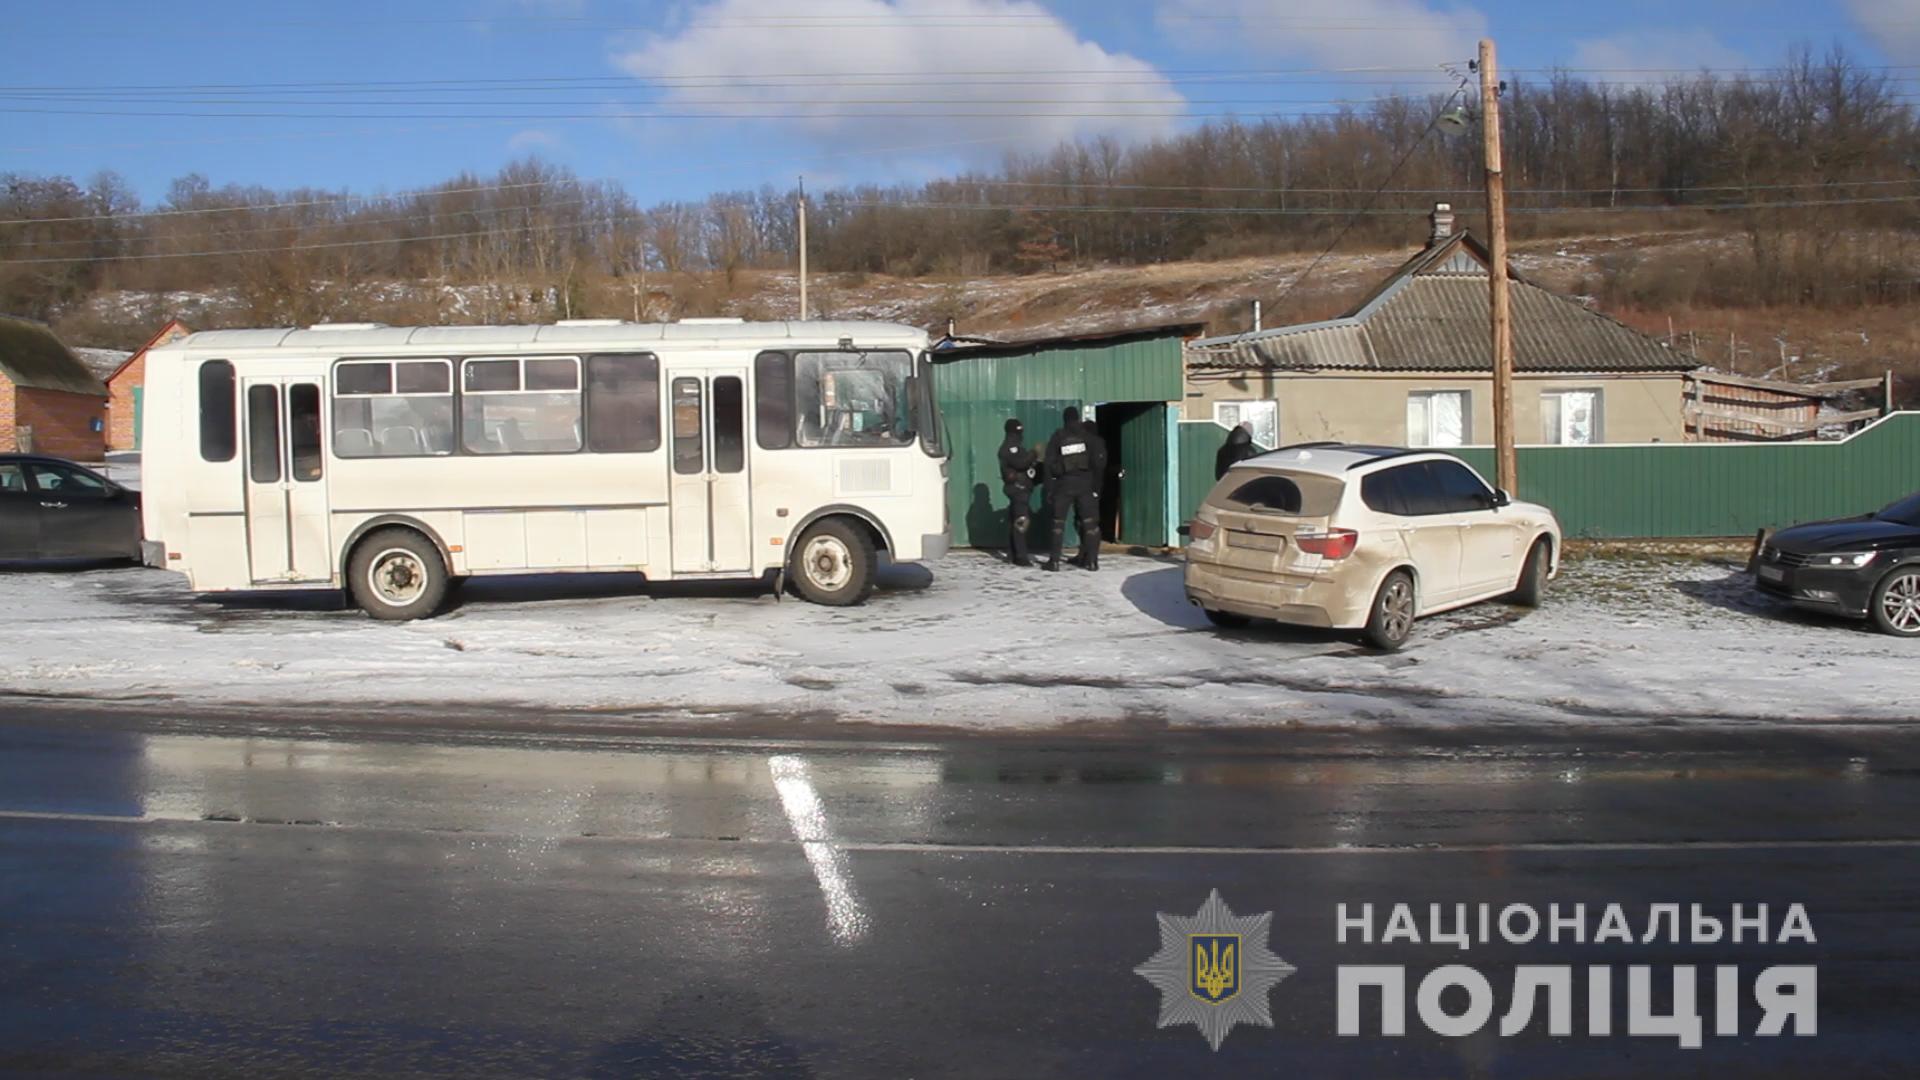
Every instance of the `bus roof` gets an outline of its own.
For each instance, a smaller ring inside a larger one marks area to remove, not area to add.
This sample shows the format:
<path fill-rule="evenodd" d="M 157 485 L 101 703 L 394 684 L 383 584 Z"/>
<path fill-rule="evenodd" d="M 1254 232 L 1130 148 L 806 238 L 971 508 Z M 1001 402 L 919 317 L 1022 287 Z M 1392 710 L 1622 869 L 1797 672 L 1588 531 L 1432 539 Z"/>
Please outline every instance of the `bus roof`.
<path fill-rule="evenodd" d="M 171 348 L 232 350 L 285 348 L 347 350 L 404 346 L 441 346 L 465 349 L 537 345 L 613 347 L 669 342 L 723 344 L 731 342 L 781 340 L 830 348 L 847 339 L 860 346 L 925 341 L 925 331 L 904 324 L 842 321 L 764 322 L 603 323 L 583 321 L 572 324 L 485 326 L 432 326 L 394 327 L 369 324 L 197 332 L 175 343 Z"/>

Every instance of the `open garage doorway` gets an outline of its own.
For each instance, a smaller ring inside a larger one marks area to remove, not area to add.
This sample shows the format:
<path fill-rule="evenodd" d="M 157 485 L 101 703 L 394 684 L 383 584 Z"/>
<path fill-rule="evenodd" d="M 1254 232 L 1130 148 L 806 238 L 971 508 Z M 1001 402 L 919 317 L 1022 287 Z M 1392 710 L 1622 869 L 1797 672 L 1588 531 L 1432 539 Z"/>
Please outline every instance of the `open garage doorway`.
<path fill-rule="evenodd" d="M 1166 518 L 1168 480 L 1170 465 L 1167 443 L 1168 406 L 1163 402 L 1106 402 L 1094 406 L 1094 423 L 1108 448 L 1108 470 L 1100 482 L 1101 531 L 1104 540 L 1132 545 L 1161 546 L 1168 543 Z"/>

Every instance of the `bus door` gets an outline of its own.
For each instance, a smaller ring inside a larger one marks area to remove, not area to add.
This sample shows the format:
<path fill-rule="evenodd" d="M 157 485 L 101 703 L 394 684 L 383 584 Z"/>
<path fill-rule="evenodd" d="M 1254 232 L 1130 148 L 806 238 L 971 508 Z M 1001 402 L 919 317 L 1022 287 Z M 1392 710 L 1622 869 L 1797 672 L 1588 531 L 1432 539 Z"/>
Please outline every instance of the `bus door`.
<path fill-rule="evenodd" d="M 671 450 L 670 512 L 672 540 L 672 568 L 675 573 L 749 572 L 753 570 L 750 487 L 747 467 L 745 369 L 669 374 Z"/>
<path fill-rule="evenodd" d="M 244 452 L 243 458 L 250 578 L 254 583 L 330 582 L 333 574 L 329 536 L 329 510 L 323 475 L 322 430 L 323 378 L 243 378 Z"/>

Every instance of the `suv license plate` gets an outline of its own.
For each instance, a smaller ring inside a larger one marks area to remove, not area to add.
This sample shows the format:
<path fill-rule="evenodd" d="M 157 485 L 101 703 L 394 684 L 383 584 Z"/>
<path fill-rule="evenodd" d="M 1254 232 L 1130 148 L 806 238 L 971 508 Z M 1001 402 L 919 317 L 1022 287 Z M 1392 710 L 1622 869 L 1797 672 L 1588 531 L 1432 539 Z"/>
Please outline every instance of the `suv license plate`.
<path fill-rule="evenodd" d="M 1761 580 L 1773 582 L 1780 582 L 1784 580 L 1785 574 L 1783 570 L 1777 567 L 1764 566 L 1759 568 L 1758 575 Z"/>

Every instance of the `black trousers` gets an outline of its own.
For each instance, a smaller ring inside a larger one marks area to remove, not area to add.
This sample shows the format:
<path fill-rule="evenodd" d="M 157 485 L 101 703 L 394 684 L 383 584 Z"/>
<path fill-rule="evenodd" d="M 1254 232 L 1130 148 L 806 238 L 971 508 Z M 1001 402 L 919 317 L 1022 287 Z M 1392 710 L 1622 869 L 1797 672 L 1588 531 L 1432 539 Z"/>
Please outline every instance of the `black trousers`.
<path fill-rule="evenodd" d="M 1032 488 L 1008 486 L 1005 490 L 1009 503 L 1009 559 L 1016 563 L 1029 561 L 1028 533 L 1032 523 Z"/>
<path fill-rule="evenodd" d="M 1081 530 L 1081 551 L 1083 555 L 1098 548 L 1100 541 L 1097 495 L 1089 488 L 1067 488 L 1049 491 L 1050 517 L 1050 557 L 1057 562 L 1062 554 L 1065 526 L 1070 512 L 1077 515 Z"/>

